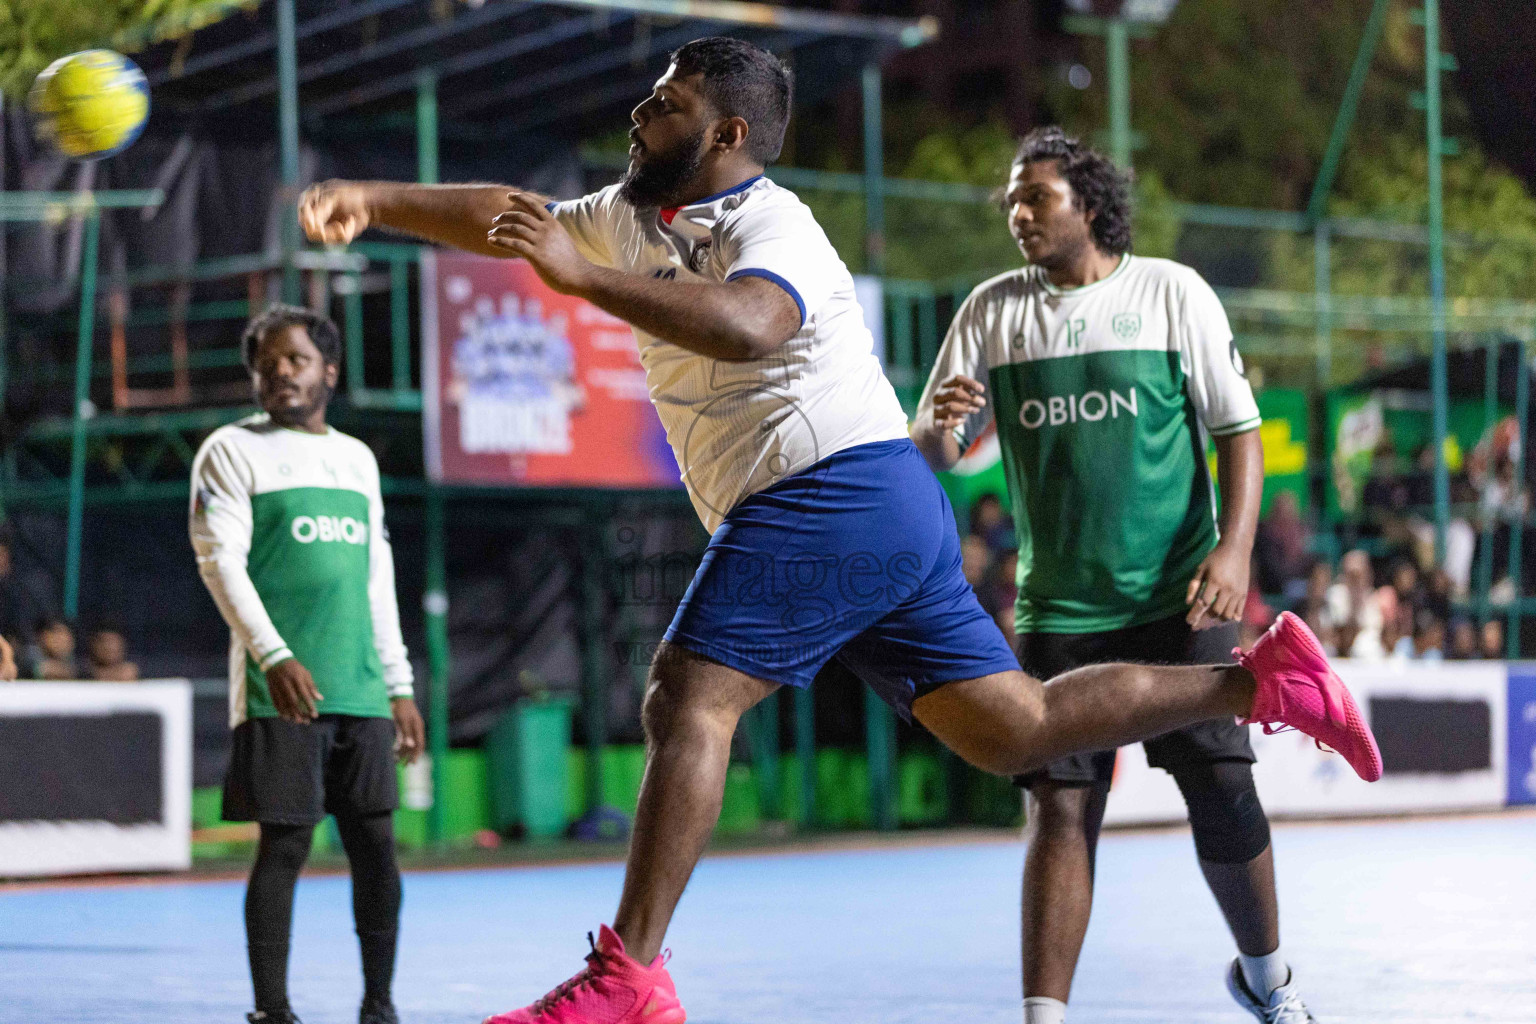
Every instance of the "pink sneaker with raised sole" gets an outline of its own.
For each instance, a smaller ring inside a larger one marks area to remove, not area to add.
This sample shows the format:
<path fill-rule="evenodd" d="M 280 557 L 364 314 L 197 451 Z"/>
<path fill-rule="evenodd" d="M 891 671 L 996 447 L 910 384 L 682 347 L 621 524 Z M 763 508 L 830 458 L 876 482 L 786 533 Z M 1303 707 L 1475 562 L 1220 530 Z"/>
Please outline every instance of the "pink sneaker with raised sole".
<path fill-rule="evenodd" d="M 675 986 L 665 966 L 669 955 L 663 953 L 647 967 L 626 954 L 622 940 L 606 925 L 601 926 L 595 943 L 588 934 L 592 947 L 585 969 L 528 1007 L 489 1017 L 482 1024 L 684 1024 L 687 1016 L 676 995 Z"/>
<path fill-rule="evenodd" d="M 1240 664 L 1254 675 L 1257 685 L 1252 713 L 1241 724 L 1261 723 L 1267 735 L 1281 730 L 1277 726 L 1289 726 L 1313 738 L 1319 744 L 1340 753 L 1361 778 L 1369 782 L 1378 781 L 1383 771 L 1379 747 L 1347 687 L 1332 670 L 1317 638 L 1298 616 L 1285 611 L 1247 653 L 1234 650 Z"/>

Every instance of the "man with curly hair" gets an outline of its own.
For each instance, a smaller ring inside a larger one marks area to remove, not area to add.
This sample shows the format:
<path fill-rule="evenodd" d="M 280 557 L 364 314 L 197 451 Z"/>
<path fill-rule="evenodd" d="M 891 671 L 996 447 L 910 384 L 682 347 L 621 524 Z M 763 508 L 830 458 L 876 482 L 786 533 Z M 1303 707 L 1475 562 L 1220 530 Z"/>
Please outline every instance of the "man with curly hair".
<path fill-rule="evenodd" d="M 1172 261 L 1132 256 L 1128 179 L 1107 159 L 1056 128 L 1041 128 L 1022 139 L 1003 198 L 1003 211 L 1028 265 L 979 285 L 956 314 L 921 402 L 912 435 L 934 469 L 949 468 L 994 418 L 1017 523 L 1019 549 L 1015 619 L 1024 670 L 1044 680 L 1082 666 L 1120 660 L 1189 665 L 1217 660 L 1236 646 L 1263 483 L 1258 410 L 1219 299 L 1195 270 Z M 1242 1006 L 1269 1024 L 1305 1024 L 1313 1019 L 1298 996 L 1280 947 L 1269 825 L 1254 787 L 1247 730 L 1230 716 L 1187 726 L 1145 742 L 1148 762 L 1171 772 L 1186 800 L 1201 866 L 1240 951 L 1227 972 L 1227 987 Z M 1030 838 L 1022 888 L 1025 1024 L 1061 1024 L 1091 908 L 1096 845 L 1117 754 L 1106 750 L 1065 756 L 1014 780 L 1027 791 Z M 1214 437 L 1221 494 L 1219 514 L 1205 458 L 1207 438 Z"/>

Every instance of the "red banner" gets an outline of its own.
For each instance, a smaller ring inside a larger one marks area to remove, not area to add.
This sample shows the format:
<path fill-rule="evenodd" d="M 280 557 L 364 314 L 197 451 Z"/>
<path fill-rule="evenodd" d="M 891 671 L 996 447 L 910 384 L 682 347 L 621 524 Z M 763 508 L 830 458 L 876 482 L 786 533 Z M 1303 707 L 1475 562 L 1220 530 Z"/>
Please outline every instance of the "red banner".
<path fill-rule="evenodd" d="M 424 421 L 427 465 L 432 479 L 440 482 L 510 486 L 680 487 L 678 468 L 651 402 L 633 334 L 627 324 L 582 300 L 552 292 L 525 262 L 446 252 L 426 252 L 421 263 Z"/>

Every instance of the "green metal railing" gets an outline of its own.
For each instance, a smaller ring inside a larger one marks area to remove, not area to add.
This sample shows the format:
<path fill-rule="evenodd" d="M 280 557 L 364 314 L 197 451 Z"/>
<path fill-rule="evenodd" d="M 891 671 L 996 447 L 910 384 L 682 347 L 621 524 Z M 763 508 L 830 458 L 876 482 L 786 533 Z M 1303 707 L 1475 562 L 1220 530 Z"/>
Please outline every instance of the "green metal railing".
<path fill-rule="evenodd" d="M 83 219 L 79 314 L 72 424 L 65 582 L 62 605 L 66 616 L 72 617 L 77 613 L 85 482 L 86 422 L 95 412 L 89 403 L 100 232 L 101 209 L 158 207 L 165 199 L 160 189 L 88 193 L 21 192 L 0 193 L 0 221 L 51 221 L 73 216 Z M 0 404 L 3 400 L 8 379 L 4 354 L 0 354 Z M 5 332 L 0 332 L 0 348 L 4 347 Z"/>
<path fill-rule="evenodd" d="M 1444 456 L 1447 348 L 1463 336 L 1498 330 L 1521 342 L 1523 368 L 1536 341 L 1536 304 L 1513 298 L 1449 297 L 1447 251 L 1530 242 L 1445 231 L 1440 156 L 1452 150 L 1440 129 L 1440 76 L 1449 59 L 1439 52 L 1438 0 L 1426 0 L 1421 15 L 1427 51 L 1423 100 L 1430 161 L 1429 217 L 1426 225 L 1353 217 L 1325 217 L 1326 202 L 1384 23 L 1386 0 L 1374 0 L 1314 190 L 1304 213 L 1171 203 L 1158 212 L 1180 229 L 1244 232 L 1238 240 L 1279 263 L 1300 245 L 1308 280 L 1218 289 L 1251 366 L 1323 389 L 1358 369 L 1364 339 L 1393 339 L 1403 353 L 1429 347 L 1435 412 L 1437 552 L 1449 513 Z M 185 497 L 185 481 L 153 477 L 163 458 L 190 463 L 193 436 L 238 415 L 233 410 L 181 411 L 128 416 L 96 415 L 90 403 L 91 380 L 106 374 L 93 365 L 100 208 L 158 204 L 154 193 L 0 194 L 0 219 L 86 218 L 74 366 L 37 369 L 39 381 L 74 380 L 73 415 L 33 425 L 0 465 L 0 502 L 68 508 L 65 611 L 73 613 L 78 603 L 83 509 L 88 503 Z M 411 267 L 419 247 L 397 243 L 359 243 L 342 252 L 303 249 L 294 217 L 285 217 L 278 252 L 204 261 L 188 267 L 136 269 L 125 276 L 126 287 L 205 282 L 251 273 L 277 273 L 285 300 L 297 301 L 304 272 L 319 276 L 338 303 L 347 355 L 346 399 L 356 409 L 417 413 L 423 403 L 412 373 Z M 905 180 L 884 175 L 880 71 L 873 65 L 863 69 L 863 171 L 851 174 L 780 166 L 768 172 L 777 182 L 806 192 L 860 197 L 859 243 L 843 246 L 850 261 L 878 274 L 887 263 L 891 214 L 903 204 L 989 204 L 993 189 L 975 184 Z M 887 372 L 910 410 L 937 353 L 949 318 L 982 273 L 942 282 L 884 279 Z M 426 504 L 427 569 L 425 602 L 432 697 L 428 715 L 435 784 L 441 786 L 446 749 L 448 669 L 445 507 L 459 492 L 422 480 L 390 480 L 388 494 L 421 498 Z M 1344 272 L 1371 246 L 1425 250 L 1428 266 L 1425 296 L 1342 294 Z M 298 184 L 298 110 L 293 48 L 293 0 L 277 0 L 279 134 L 284 195 L 294 201 Z M 1111 151 L 1127 167 L 1136 143 L 1130 117 L 1128 37 L 1142 30 L 1119 21 L 1076 24 L 1075 28 L 1107 35 Z M 894 824 L 894 718 L 876 701 L 866 715 L 866 743 L 871 759 L 873 820 L 883 828 Z M 248 301 L 206 297 L 175 314 L 168 308 L 139 308 L 127 318 L 131 327 L 156 327 L 179 315 L 186 322 L 240 321 L 251 313 Z M 428 73 L 417 76 L 416 117 L 419 180 L 438 180 L 436 80 Z M 93 445 L 122 437 L 142 440 L 136 468 L 118 467 L 115 482 L 89 484 L 85 468 Z M 369 387 L 366 294 L 387 295 L 387 387 Z M 761 780 L 777 777 L 777 707 L 764 705 L 748 721 Z M 794 696 L 795 747 L 808 770 L 815 741 L 811 695 L 798 690 Z M 190 353 L 189 368 L 216 371 L 239 365 L 234 346 Z M 601 606 L 588 579 L 583 594 L 584 631 L 601 636 Z M 1508 606 L 1510 651 L 1517 651 L 1519 618 L 1536 612 L 1536 600 L 1518 598 Z M 37 452 L 69 442 L 68 478 L 55 475 Z M 162 373 L 168 364 L 161 356 L 140 356 L 128 361 L 129 372 Z M 1519 591 L 1520 529 L 1514 529 L 1508 570 Z M 583 689 L 597 692 L 599 660 L 583 659 Z M 1529 399 L 1524 372 L 1519 375 L 1515 414 L 1524 425 Z M 603 504 L 573 493 L 569 498 L 588 518 L 599 515 Z M 801 807 L 810 820 L 815 778 L 806 769 Z M 596 720 L 588 722 L 589 755 L 597 757 L 603 731 Z M 1492 578 L 1490 544 L 1476 569 L 1480 585 Z M 7 347 L 0 333 L 0 399 L 5 394 Z M 1479 615 L 1492 614 L 1484 584 L 1475 605 Z M 587 153 L 590 162 L 607 167 L 618 157 Z M 1484 400 L 1490 424 L 1498 409 L 1491 395 Z M 587 777 L 600 777 L 594 760 Z"/>
<path fill-rule="evenodd" d="M 181 411 L 134 415 L 91 415 L 89 381 L 104 374 L 92 360 L 95 306 L 88 274 L 84 272 L 74 371 L 78 416 L 34 424 L 24 441 L 34 444 L 70 443 L 69 479 L 23 480 L 14 452 L 0 471 L 10 503 L 66 505 L 71 538 L 66 569 L 66 607 L 77 606 L 80 571 L 79 536 L 84 505 L 117 500 L 183 499 L 185 482 L 149 479 L 148 467 L 167 457 L 189 465 L 195 442 L 189 438 L 238 415 L 231 410 Z M 1327 291 L 1326 273 L 1319 274 L 1319 289 L 1312 293 L 1267 289 L 1222 289 L 1221 294 L 1252 364 L 1281 366 L 1288 362 L 1314 362 L 1317 385 L 1331 381 L 1334 348 L 1358 331 L 1423 339 L 1438 321 L 1450 336 L 1499 330 L 1528 344 L 1536 340 L 1536 304 L 1501 299 L 1457 299 L 1436 307 L 1431 297 L 1334 295 Z M 343 330 L 347 354 L 346 398 L 355 409 L 419 412 L 422 395 L 413 382 L 413 318 L 411 314 L 411 267 L 421 252 L 415 244 L 357 243 L 345 252 L 298 250 L 291 260 L 300 273 L 322 274 Z M 888 374 L 910 411 L 938 352 L 948 320 L 978 279 L 974 276 L 947 282 L 883 280 Z M 422 481 L 390 481 L 391 495 L 419 497 L 428 503 L 428 658 L 434 680 L 447 678 L 444 506 L 456 493 Z M 866 741 L 873 768 L 873 821 L 892 823 L 895 787 L 887 768 L 894 758 L 894 722 L 882 706 L 871 705 L 866 718 Z M 151 287 L 173 281 L 216 282 L 219 278 L 277 269 L 273 257 L 255 256 L 197 263 L 187 268 L 137 271 L 127 278 L 133 285 Z M 1325 272 L 1336 237 L 1419 245 L 1408 225 L 1324 220 L 1313 228 L 1318 265 Z M 144 437 L 148 445 L 137 468 L 121 469 L 117 483 L 87 484 L 84 469 L 89 449 L 107 438 Z M 1305 231 L 1300 215 L 1187 207 L 1181 210 L 1194 224 Z M 777 726 L 777 712 L 766 708 L 748 721 L 761 779 L 777 776 L 768 730 Z M 247 300 L 212 299 L 188 304 L 182 315 L 188 320 L 240 322 L 251 312 Z M 881 180 L 887 195 L 923 192 L 926 201 L 982 202 L 982 190 L 935 183 L 931 192 L 898 179 Z M 1536 612 L 1536 601 L 1521 599 L 1501 610 L 1488 605 L 1484 585 L 1472 605 L 1479 616 L 1507 612 L 1512 652 L 1522 616 Z M 238 351 L 232 346 L 192 352 L 188 364 L 197 369 L 219 370 L 238 365 Z M 796 750 L 814 748 L 811 704 L 795 696 Z M 169 308 L 142 307 L 127 319 L 132 326 L 154 328 L 171 321 Z M 428 710 L 434 736 L 446 738 L 446 705 L 435 698 Z M 128 364 L 135 373 L 164 371 L 164 356 L 138 356 Z M 368 343 L 368 324 L 388 324 L 388 344 Z M 62 367 L 40 369 L 38 378 L 59 382 L 72 376 Z M 1510 554 L 1510 575 L 1519 581 L 1519 540 Z M 1485 543 L 1478 579 L 1486 582 L 1492 573 Z M 373 294 L 387 309 L 364 309 L 364 294 Z M 389 384 L 370 388 L 370 367 Z M 36 211 L 46 205 L 12 203 L 10 209 Z M 431 693 L 446 699 L 446 686 L 434 686 Z M 376 372 L 380 357 L 387 361 L 387 373 Z M 805 808 L 813 798 L 808 778 Z M 1521 389 L 1520 416 L 1528 398 Z"/>

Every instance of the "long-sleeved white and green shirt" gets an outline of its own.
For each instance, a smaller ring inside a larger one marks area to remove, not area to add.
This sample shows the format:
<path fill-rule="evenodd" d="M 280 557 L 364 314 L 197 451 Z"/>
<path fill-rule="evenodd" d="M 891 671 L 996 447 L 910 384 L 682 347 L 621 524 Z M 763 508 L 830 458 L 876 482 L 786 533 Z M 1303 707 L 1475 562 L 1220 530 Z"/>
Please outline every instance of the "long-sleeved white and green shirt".
<path fill-rule="evenodd" d="M 296 657 L 310 671 L 321 694 L 320 713 L 389 718 L 391 698 L 412 696 L 414 679 L 399 625 L 392 553 L 384 523 L 377 461 L 365 443 L 331 428 L 322 435 L 279 427 L 263 413 L 217 430 L 202 445 L 193 464 L 189 526 L 200 574 L 230 629 L 230 710 L 232 727 L 250 718 L 276 717 L 263 672 L 288 657 Z"/>

